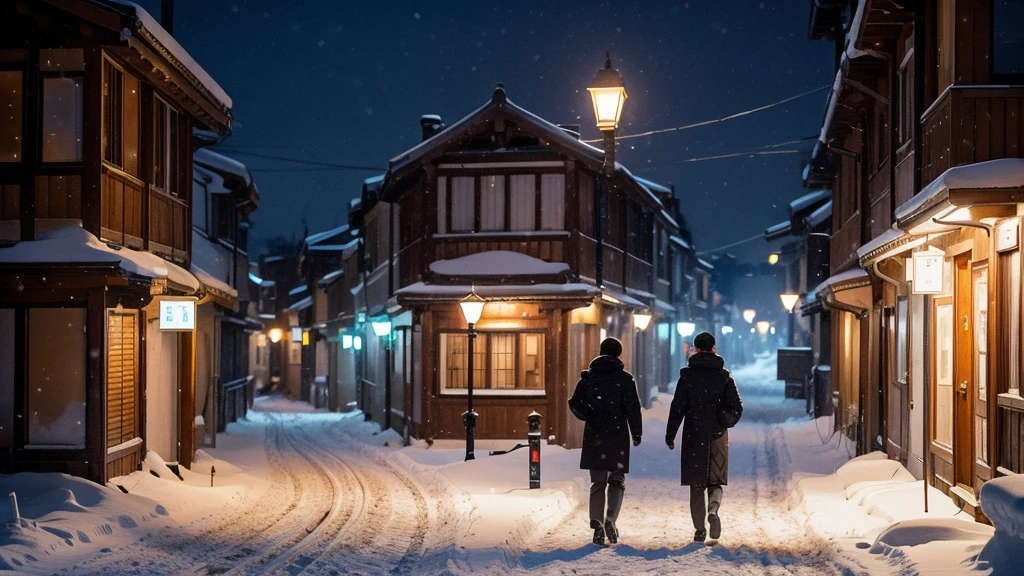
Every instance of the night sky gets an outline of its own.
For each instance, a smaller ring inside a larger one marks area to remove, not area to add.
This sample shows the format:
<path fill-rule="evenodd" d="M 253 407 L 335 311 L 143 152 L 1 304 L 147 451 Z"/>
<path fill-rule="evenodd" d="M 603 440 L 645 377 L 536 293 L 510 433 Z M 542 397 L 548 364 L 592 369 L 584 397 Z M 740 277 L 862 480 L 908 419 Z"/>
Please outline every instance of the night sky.
<path fill-rule="evenodd" d="M 420 141 L 419 116 L 438 113 L 449 124 L 488 101 L 496 82 L 504 82 L 510 100 L 552 122 L 582 124 L 584 138 L 597 138 L 587 87 L 610 49 L 614 66 L 621 71 L 629 96 L 618 133 L 628 135 L 710 120 L 771 103 L 830 84 L 834 75 L 831 44 L 807 39 L 808 0 L 667 1 L 605 2 L 572 0 L 499 2 L 475 1 L 402 1 L 383 2 L 246 0 L 176 0 L 175 36 L 234 99 L 234 132 L 219 150 L 246 163 L 253 170 L 262 197 L 252 232 L 256 241 L 280 234 L 301 236 L 304 218 L 312 232 L 346 222 L 348 201 L 359 194 L 362 179 L 385 171 L 388 160 Z M 786 145 L 767 150 L 802 150 L 800 154 L 760 155 L 694 162 L 683 160 L 747 151 L 816 135 L 820 127 L 827 89 L 782 106 L 711 126 L 622 141 L 618 159 L 637 175 L 675 186 L 699 252 L 751 237 L 788 216 L 787 203 L 801 194 L 800 173 L 810 147 Z M 759 239 L 730 250 L 744 260 L 764 259 L 774 246 Z M 375 167 L 379 170 L 342 170 L 257 157 L 249 154 L 295 158 L 310 162 Z M 159 18 L 159 0 L 142 0 L 142 6 Z"/>

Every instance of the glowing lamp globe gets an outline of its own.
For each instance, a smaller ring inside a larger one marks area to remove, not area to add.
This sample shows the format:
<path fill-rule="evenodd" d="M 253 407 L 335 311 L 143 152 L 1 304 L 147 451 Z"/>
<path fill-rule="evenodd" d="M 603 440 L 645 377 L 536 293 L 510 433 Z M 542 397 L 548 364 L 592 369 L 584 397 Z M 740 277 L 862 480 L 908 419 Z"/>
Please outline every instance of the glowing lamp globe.
<path fill-rule="evenodd" d="M 762 335 L 766 335 L 771 327 L 771 323 L 767 321 L 760 321 L 756 323 L 757 332 Z"/>
<path fill-rule="evenodd" d="M 485 302 L 486 301 L 474 292 L 476 291 L 470 291 L 472 292 L 460 301 L 460 306 L 465 319 L 468 324 L 476 324 L 480 319 Z"/>
<path fill-rule="evenodd" d="M 388 319 L 383 321 L 375 321 L 371 322 L 371 324 L 374 334 L 379 337 L 383 337 L 389 335 L 391 331 L 391 323 Z"/>
<path fill-rule="evenodd" d="M 678 322 L 677 325 L 677 330 L 681 337 L 686 337 L 691 336 L 694 332 L 696 327 L 694 323 L 690 322 Z"/>
<path fill-rule="evenodd" d="M 792 313 L 799 298 L 799 294 L 787 293 L 779 295 L 783 305 L 788 312 Z"/>
<path fill-rule="evenodd" d="M 756 311 L 753 309 L 745 309 L 742 313 L 743 319 L 748 322 L 748 324 L 753 322 L 753 321 L 756 316 Z"/>
<path fill-rule="evenodd" d="M 268 333 L 269 338 L 272 343 L 276 343 L 280 341 L 283 335 L 282 329 L 277 328 L 272 328 Z"/>
<path fill-rule="evenodd" d="M 650 322 L 652 317 L 649 313 L 643 312 L 639 313 L 634 313 L 633 315 L 634 325 L 637 330 L 643 331 L 647 328 Z"/>
<path fill-rule="evenodd" d="M 606 60 L 605 67 L 599 71 L 587 89 L 591 95 L 595 112 L 596 123 L 599 130 L 614 130 L 618 125 L 625 100 L 627 96 L 620 73 L 611 67 L 610 54 L 608 54 Z"/>

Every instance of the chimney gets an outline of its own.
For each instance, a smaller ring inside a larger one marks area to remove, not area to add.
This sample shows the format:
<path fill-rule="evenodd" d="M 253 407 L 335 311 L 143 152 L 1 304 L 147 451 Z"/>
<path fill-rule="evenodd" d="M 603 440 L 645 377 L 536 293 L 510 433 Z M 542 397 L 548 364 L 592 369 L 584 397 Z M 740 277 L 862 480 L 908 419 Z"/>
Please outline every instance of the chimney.
<path fill-rule="evenodd" d="M 169 35 L 174 36 L 174 0 L 161 0 L 161 16 L 160 23 L 162 28 L 164 28 Z"/>
<path fill-rule="evenodd" d="M 564 131 L 575 139 L 579 140 L 581 136 L 580 133 L 580 124 L 560 124 L 556 126 Z"/>
<path fill-rule="evenodd" d="M 420 122 L 422 133 L 422 141 L 428 140 L 445 128 L 440 116 L 431 114 L 421 115 Z"/>

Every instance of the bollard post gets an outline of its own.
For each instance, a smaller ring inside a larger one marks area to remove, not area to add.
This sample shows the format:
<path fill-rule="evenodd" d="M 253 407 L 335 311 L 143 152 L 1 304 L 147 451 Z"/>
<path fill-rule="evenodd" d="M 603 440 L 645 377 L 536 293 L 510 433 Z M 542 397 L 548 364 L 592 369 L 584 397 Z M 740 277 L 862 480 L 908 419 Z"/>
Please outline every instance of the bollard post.
<path fill-rule="evenodd" d="M 214 485 L 215 466 L 211 465 L 211 487 L 215 486 Z"/>
<path fill-rule="evenodd" d="M 20 513 L 18 505 L 17 498 L 15 492 L 10 492 L 9 496 L 12 512 L 12 517 L 10 523 L 16 525 L 20 526 L 21 524 Z"/>
<path fill-rule="evenodd" d="M 529 485 L 530 489 L 536 489 L 540 488 L 540 470 L 541 464 L 540 460 L 541 438 L 542 433 L 540 429 L 541 415 L 535 411 L 528 415 L 529 432 L 528 430 L 529 459 Z"/>

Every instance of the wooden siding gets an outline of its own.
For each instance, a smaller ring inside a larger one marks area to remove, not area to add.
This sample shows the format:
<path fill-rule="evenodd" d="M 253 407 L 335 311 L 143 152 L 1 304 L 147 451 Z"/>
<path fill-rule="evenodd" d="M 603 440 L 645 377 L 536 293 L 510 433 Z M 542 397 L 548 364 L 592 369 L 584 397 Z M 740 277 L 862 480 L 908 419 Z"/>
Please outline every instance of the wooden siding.
<path fill-rule="evenodd" d="M 101 239 L 136 248 L 142 248 L 144 233 L 144 184 L 139 180 L 115 168 L 105 164 L 102 169 L 101 184 Z"/>
<path fill-rule="evenodd" d="M 509 238 L 506 234 L 499 237 L 492 236 L 488 239 L 487 233 L 473 234 L 473 239 L 462 237 L 442 237 L 434 239 L 435 249 L 434 260 L 452 259 L 467 255 L 486 251 L 501 250 L 519 252 L 549 262 L 564 262 L 565 256 L 565 245 L 568 238 L 568 233 L 552 233 L 551 239 L 537 240 L 525 235 L 518 238 Z M 423 261 L 419 261 L 418 265 L 423 266 Z"/>
<path fill-rule="evenodd" d="M 189 232 L 191 225 L 190 211 L 186 202 L 176 197 L 151 189 L 149 196 L 149 249 L 153 252 L 172 259 L 184 260 L 188 246 L 187 241 L 190 236 Z"/>
<path fill-rule="evenodd" d="M 999 442 L 1000 450 L 998 462 L 1000 467 L 1015 474 L 1024 473 L 1024 401 L 1018 397 L 1016 402 L 1009 402 L 1006 396 L 999 398 Z"/>
<path fill-rule="evenodd" d="M 947 90 L 925 115 L 922 120 L 922 185 L 927 185 L 951 167 L 1007 157 L 1024 157 L 1024 119 L 1023 114 L 1024 88 L 988 87 L 954 87 Z"/>
<path fill-rule="evenodd" d="M 854 255 L 856 251 L 861 245 L 861 217 L 859 213 L 855 213 L 849 220 L 839 226 L 834 226 L 834 232 L 831 238 L 830 245 L 831 267 L 833 271 L 840 270 Z"/>

